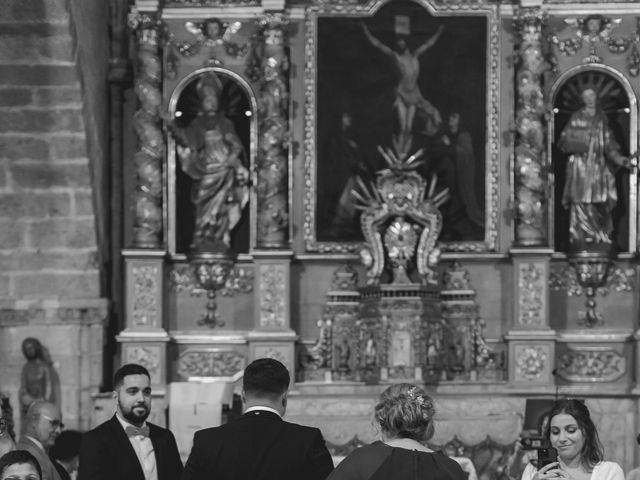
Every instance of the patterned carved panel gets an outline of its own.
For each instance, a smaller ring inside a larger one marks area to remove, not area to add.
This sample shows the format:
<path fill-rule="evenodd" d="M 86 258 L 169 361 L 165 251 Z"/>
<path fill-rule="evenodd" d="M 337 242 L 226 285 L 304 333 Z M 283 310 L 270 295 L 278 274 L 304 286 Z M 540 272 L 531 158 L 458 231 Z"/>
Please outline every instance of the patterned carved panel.
<path fill-rule="evenodd" d="M 545 274 L 543 266 L 532 263 L 524 263 L 519 265 L 518 272 L 518 297 L 519 307 L 518 324 L 524 326 L 543 326 L 545 321 L 544 314 L 544 293 L 546 284 Z"/>
<path fill-rule="evenodd" d="M 561 355 L 558 360 L 559 367 L 557 373 L 561 377 L 566 380 L 574 382 L 611 382 L 617 380 L 625 374 L 627 369 L 625 357 L 619 353 L 612 350 L 606 350 L 602 349 L 592 350 L 580 349 L 582 350 L 570 350 Z"/>
<path fill-rule="evenodd" d="M 259 266 L 260 294 L 260 304 L 259 308 L 260 322 L 260 326 L 265 327 L 284 327 L 286 324 L 286 266 L 277 264 L 265 264 Z"/>
<path fill-rule="evenodd" d="M 133 280 L 133 322 L 135 326 L 157 326 L 153 323 L 158 316 L 157 292 L 159 292 L 158 278 L 159 266 L 143 265 L 145 266 L 135 266 L 132 268 Z"/>
<path fill-rule="evenodd" d="M 545 346 L 533 345 L 517 345 L 515 349 L 515 366 L 516 380 L 524 380 L 532 382 L 538 381 L 544 378 L 544 374 L 549 368 L 549 348 Z"/>
<path fill-rule="evenodd" d="M 245 356 L 239 352 L 233 351 L 205 350 L 190 350 L 181 353 L 177 362 L 177 373 L 186 380 L 190 377 L 226 377 L 231 376 L 244 369 L 246 361 Z"/>
<path fill-rule="evenodd" d="M 161 359 L 162 355 L 160 346 L 129 346 L 125 348 L 125 363 L 135 363 L 141 365 L 146 368 L 149 372 L 152 384 L 156 385 L 164 383 L 161 373 Z"/>

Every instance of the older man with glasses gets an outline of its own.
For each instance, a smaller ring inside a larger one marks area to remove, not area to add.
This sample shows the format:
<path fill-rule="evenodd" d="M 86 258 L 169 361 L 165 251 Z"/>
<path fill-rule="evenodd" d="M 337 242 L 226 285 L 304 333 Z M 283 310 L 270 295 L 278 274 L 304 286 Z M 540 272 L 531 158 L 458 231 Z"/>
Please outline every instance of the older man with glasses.
<path fill-rule="evenodd" d="M 48 453 L 50 447 L 54 444 L 56 439 L 61 432 L 64 426 L 61 420 L 61 413 L 58 407 L 52 403 L 44 401 L 36 401 L 31 404 L 28 410 L 26 417 L 26 424 L 23 435 L 17 444 L 17 449 L 29 451 L 37 460 L 42 469 L 42 480 L 61 480 L 59 474 L 49 458 Z"/>

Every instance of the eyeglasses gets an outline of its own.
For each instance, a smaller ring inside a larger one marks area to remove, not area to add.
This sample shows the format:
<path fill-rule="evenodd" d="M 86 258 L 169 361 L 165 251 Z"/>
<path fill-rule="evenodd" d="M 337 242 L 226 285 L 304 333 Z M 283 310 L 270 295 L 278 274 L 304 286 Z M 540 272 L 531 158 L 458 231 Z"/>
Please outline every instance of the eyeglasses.
<path fill-rule="evenodd" d="M 54 429 L 59 428 L 62 430 L 65 428 L 64 424 L 60 421 L 62 420 L 54 419 L 44 414 L 40 414 L 40 416 L 51 423 L 51 425 Z"/>

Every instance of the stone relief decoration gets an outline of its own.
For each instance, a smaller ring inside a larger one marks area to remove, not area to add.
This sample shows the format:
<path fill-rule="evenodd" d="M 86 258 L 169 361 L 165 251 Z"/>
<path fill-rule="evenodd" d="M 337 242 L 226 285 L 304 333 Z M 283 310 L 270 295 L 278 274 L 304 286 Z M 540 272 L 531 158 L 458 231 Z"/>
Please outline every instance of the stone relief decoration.
<path fill-rule="evenodd" d="M 389 167 L 376 173 L 376 183 L 367 183 L 358 176 L 354 195 L 358 202 L 355 207 L 362 211 L 360 222 L 366 244 L 360 253 L 361 260 L 367 269 L 368 285 L 376 285 L 382 282 L 396 284 L 409 284 L 414 283 L 437 284 L 435 268 L 441 251 L 435 246 L 442 227 L 442 216 L 438 207 L 448 199 L 448 188 L 435 193 L 436 179 L 432 179 L 429 185 L 415 170 L 423 160 L 421 149 L 411 155 L 406 152 L 397 152 L 380 147 L 379 151 Z"/>
<path fill-rule="evenodd" d="M 285 314 L 286 304 L 286 270 L 285 266 L 276 264 L 263 264 L 259 266 L 260 301 L 259 308 L 260 327 L 284 327 L 286 320 Z"/>
<path fill-rule="evenodd" d="M 187 21 L 184 25 L 184 30 L 193 36 L 193 41 L 186 41 L 178 40 L 175 34 L 165 31 L 165 47 L 166 51 L 165 62 L 165 76 L 170 79 L 176 79 L 181 57 L 191 57 L 197 55 L 204 55 L 203 66 L 223 66 L 225 62 L 225 56 L 238 59 L 244 57 L 248 51 L 248 45 L 235 42 L 234 37 L 242 28 L 242 22 L 224 22 L 218 18 L 212 17 L 197 23 Z"/>
<path fill-rule="evenodd" d="M 633 34 L 629 36 L 616 36 L 612 33 L 622 23 L 622 19 L 613 19 L 600 15 L 590 15 L 583 18 L 568 18 L 564 20 L 566 26 L 574 30 L 573 35 L 560 40 L 557 34 L 551 34 L 550 40 L 564 56 L 573 56 L 581 52 L 584 46 L 588 46 L 588 55 L 583 59 L 583 63 L 602 63 L 602 58 L 598 52 L 603 48 L 614 54 L 621 54 L 629 52 L 627 59 L 627 66 L 629 74 L 635 77 L 640 73 L 640 59 L 638 26 Z"/>
<path fill-rule="evenodd" d="M 133 280 L 133 295 L 134 299 L 133 303 L 132 312 L 134 325 L 139 326 L 154 326 L 155 321 L 158 317 L 158 307 L 157 300 L 160 290 L 157 279 L 158 279 L 159 266 L 135 266 L 132 268 Z"/>
<path fill-rule="evenodd" d="M 287 30 L 289 21 L 287 17 L 281 14 L 266 14 L 259 22 L 259 30 L 252 43 L 246 66 L 247 75 L 254 83 L 257 92 L 259 120 L 258 133 L 258 153 L 256 162 L 257 174 L 256 200 L 257 208 L 257 225 L 256 240 L 258 248 L 287 248 L 289 243 L 288 181 L 289 133 L 289 70 L 290 66 Z"/>
<path fill-rule="evenodd" d="M 152 384 L 158 384 L 162 382 L 161 371 L 161 353 L 159 347 L 130 346 L 132 347 L 126 347 L 126 363 L 134 363 L 139 364 L 146 368 L 149 372 Z"/>
<path fill-rule="evenodd" d="M 245 356 L 238 352 L 234 351 L 206 350 L 187 349 L 179 355 L 176 368 L 179 376 L 186 380 L 193 377 L 227 377 L 232 376 L 241 371 L 245 368 L 246 360 Z"/>
<path fill-rule="evenodd" d="M 547 193 L 545 100 L 543 90 L 545 75 L 550 70 L 550 65 L 547 61 L 547 48 L 544 41 L 545 17 L 540 9 L 531 9 L 525 8 L 520 10 L 515 22 L 515 28 L 518 33 L 516 87 L 517 91 L 516 108 L 515 171 L 515 192 L 516 238 L 517 243 L 525 246 L 546 245 L 548 241 L 545 214 Z"/>
<path fill-rule="evenodd" d="M 595 263 L 581 267 L 582 263 L 571 263 L 567 265 L 552 265 L 549 277 L 549 285 L 552 290 L 557 291 L 566 290 L 568 296 L 580 296 L 584 294 L 587 298 L 587 311 L 578 311 L 578 323 L 590 327 L 604 322 L 601 312 L 596 311 L 596 305 L 595 298 L 598 294 L 602 296 L 608 295 L 611 291 L 632 293 L 634 291 L 636 272 L 632 267 L 622 268 L 612 261 L 607 263 Z"/>
<path fill-rule="evenodd" d="M 518 324 L 524 326 L 544 326 L 544 294 L 546 279 L 543 266 L 530 263 L 519 264 L 518 280 L 519 310 Z"/>
<path fill-rule="evenodd" d="M 162 77 L 161 51 L 159 41 L 159 25 L 154 16 L 141 15 L 133 6 L 129 15 L 129 26 L 136 33 L 137 53 L 134 84 L 139 106 L 133 117 L 134 129 L 136 134 L 137 146 L 133 159 L 135 167 L 135 185 L 134 200 L 135 212 L 133 244 L 137 248 L 158 248 L 162 247 L 163 213 L 162 209 L 163 189 L 162 180 L 163 176 L 162 165 L 165 147 L 160 112 L 162 101 L 161 85 Z"/>
<path fill-rule="evenodd" d="M 612 350 L 599 349 L 597 350 L 585 350 L 587 349 L 576 350 L 570 349 L 569 351 L 561 355 L 558 361 L 558 367 L 557 374 L 564 379 L 573 382 L 611 382 L 617 380 L 625 374 L 627 369 L 625 357 L 619 353 Z"/>
<path fill-rule="evenodd" d="M 168 282 L 170 291 L 180 294 L 186 293 L 194 297 L 200 297 L 208 292 L 203 288 L 195 277 L 195 273 L 193 267 L 186 265 L 174 265 L 169 272 Z M 249 294 L 253 292 L 254 280 L 254 266 L 242 266 L 236 264 L 229 273 L 224 286 L 218 292 L 224 297 L 232 297 L 238 294 Z"/>
<path fill-rule="evenodd" d="M 533 381 L 540 379 L 543 373 L 548 367 L 548 352 L 546 348 L 533 346 L 516 347 L 515 371 L 518 378 Z"/>

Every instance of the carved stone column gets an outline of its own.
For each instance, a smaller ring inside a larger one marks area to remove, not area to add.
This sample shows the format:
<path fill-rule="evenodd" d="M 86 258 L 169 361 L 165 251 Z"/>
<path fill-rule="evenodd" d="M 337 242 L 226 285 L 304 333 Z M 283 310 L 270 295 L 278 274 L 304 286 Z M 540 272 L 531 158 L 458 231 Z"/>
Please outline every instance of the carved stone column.
<path fill-rule="evenodd" d="M 549 68 L 544 56 L 543 33 L 543 14 L 540 8 L 521 8 L 514 23 L 518 36 L 517 58 L 518 66 L 516 77 L 516 107 L 515 116 L 516 126 L 515 155 L 515 212 L 516 218 L 515 231 L 516 243 L 521 246 L 548 246 L 548 231 L 546 217 L 547 202 L 546 145 L 546 137 L 545 102 L 543 90 L 543 75 Z"/>
<path fill-rule="evenodd" d="M 288 172 L 289 144 L 289 52 L 287 44 L 287 30 L 288 20 L 283 14 L 265 14 L 260 22 L 259 43 L 253 49 L 255 53 L 248 68 L 248 73 L 254 82 L 258 93 L 258 117 L 259 132 L 258 139 L 256 205 L 256 249 L 289 249 Z"/>
<path fill-rule="evenodd" d="M 549 264 L 552 251 L 547 249 L 511 249 L 513 269 L 513 291 L 514 305 L 512 326 L 505 338 L 508 342 L 509 360 L 509 382 L 521 386 L 538 386 L 554 384 L 552 373 L 554 369 L 556 332 L 549 327 Z"/>
<path fill-rule="evenodd" d="M 133 247 L 138 248 L 160 248 L 163 243 L 162 167 L 164 155 L 164 141 L 160 113 L 162 98 L 161 88 L 162 74 L 161 52 L 158 25 L 155 14 L 140 14 L 134 9 L 131 13 L 129 19 L 130 26 L 135 32 L 137 58 L 135 60 L 135 90 L 139 104 L 133 119 L 137 142 L 137 147 L 133 158 L 136 182 L 133 199 L 135 212 Z"/>
<path fill-rule="evenodd" d="M 165 251 L 151 250 L 124 250 L 123 254 L 125 261 L 126 288 L 125 299 L 125 329 L 116 337 L 121 347 L 121 363 L 139 363 L 149 370 L 151 380 L 151 384 L 155 394 L 164 395 L 167 381 L 167 347 L 169 336 L 164 328 L 163 313 L 164 255 Z"/>
<path fill-rule="evenodd" d="M 293 252 L 289 251 L 270 251 L 268 252 L 254 252 L 255 276 L 255 318 L 254 329 L 248 334 L 249 348 L 249 361 L 259 358 L 269 357 L 277 359 L 287 366 L 293 380 L 295 376 L 295 355 L 294 348 L 297 336 L 290 326 L 290 262 Z"/>

